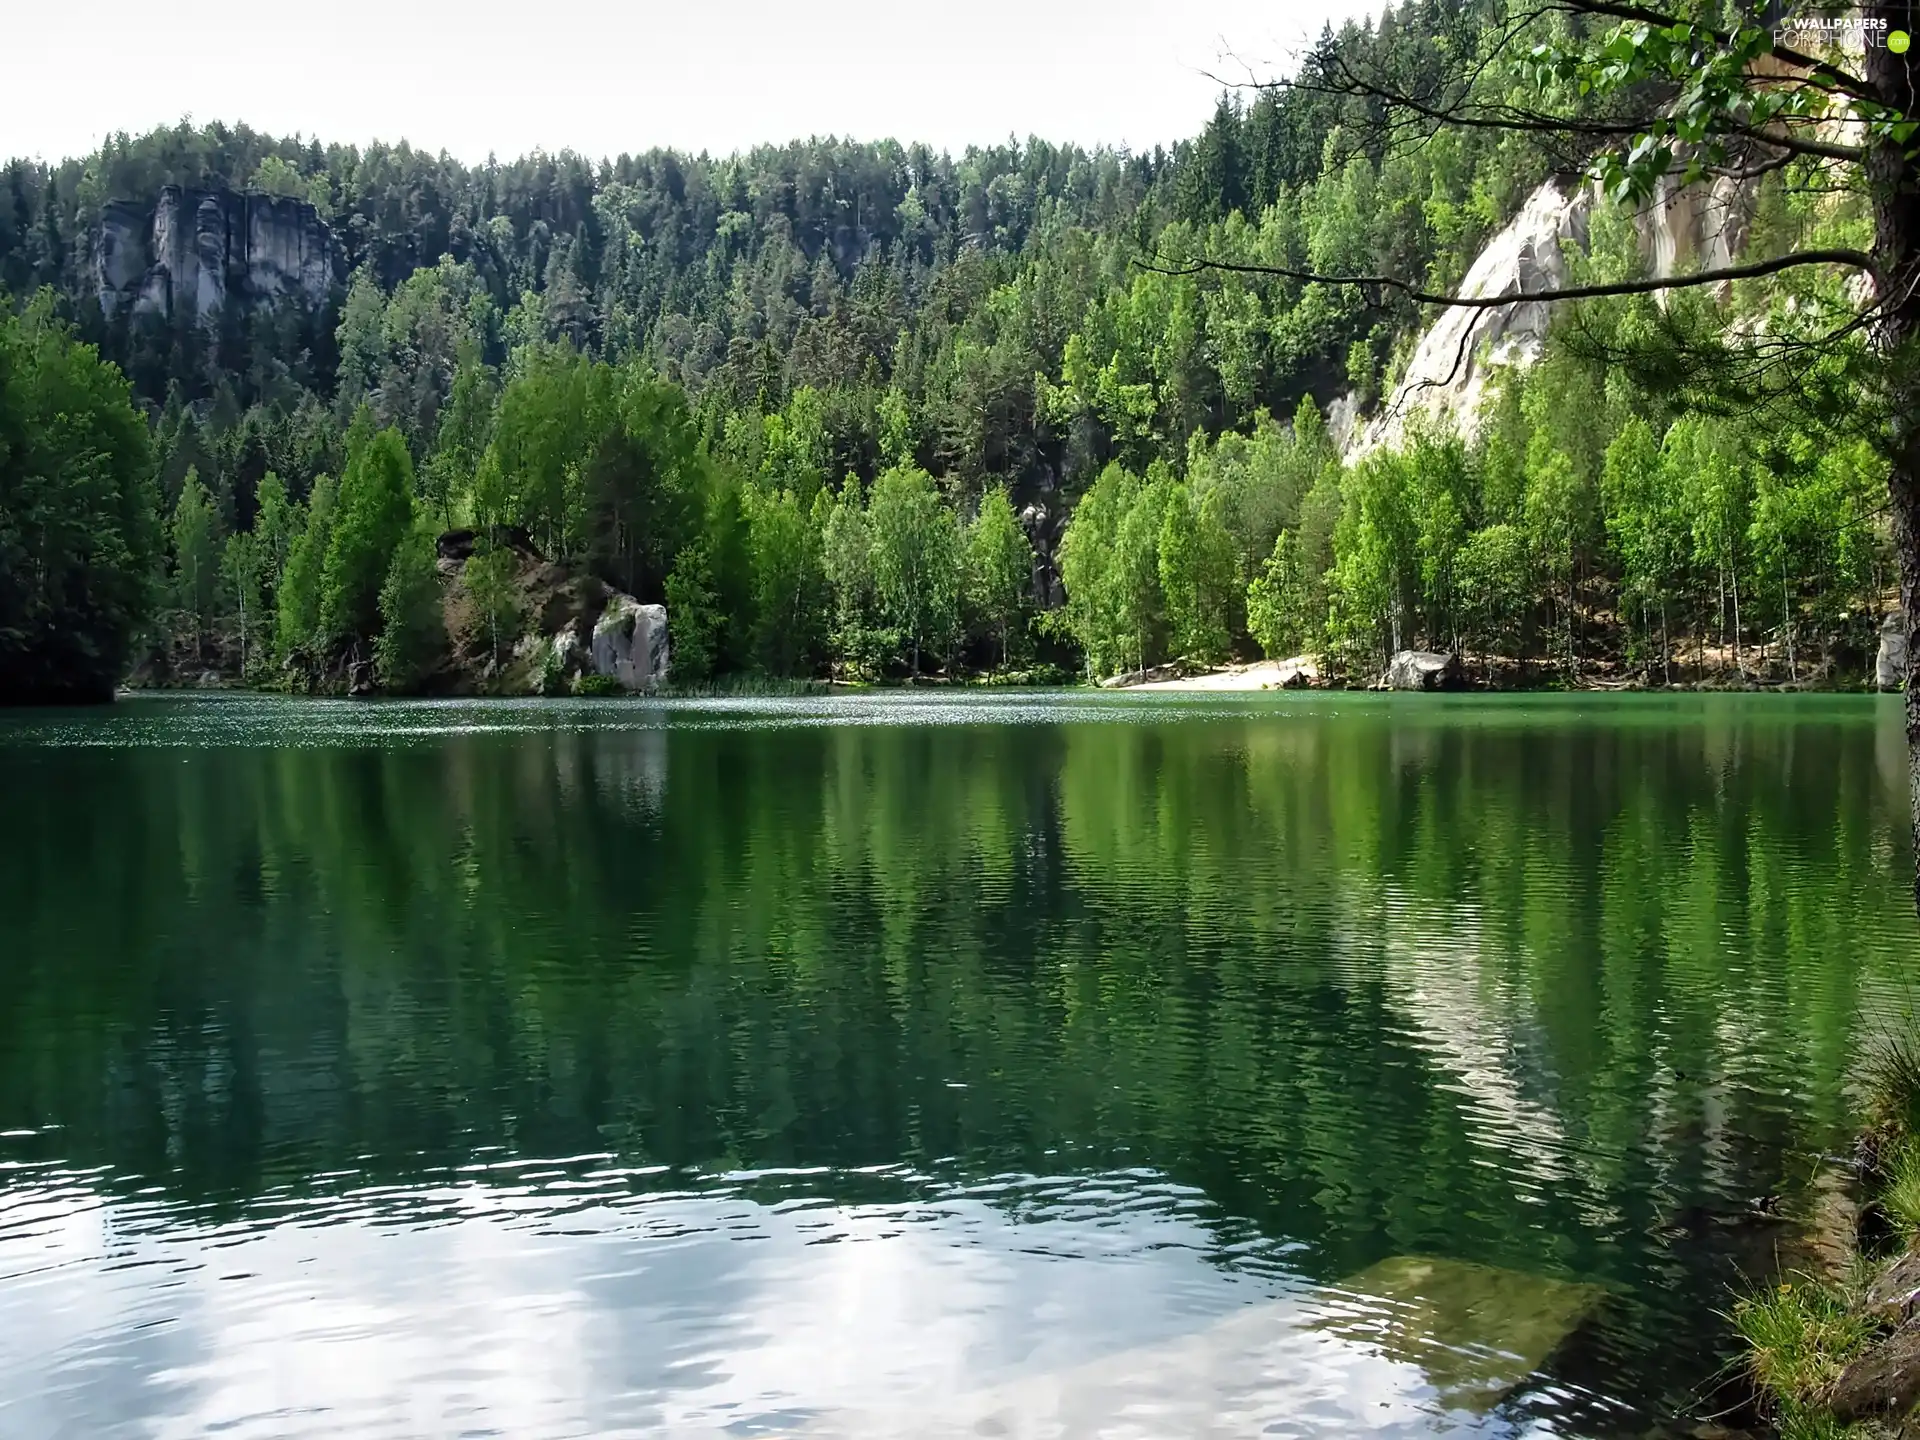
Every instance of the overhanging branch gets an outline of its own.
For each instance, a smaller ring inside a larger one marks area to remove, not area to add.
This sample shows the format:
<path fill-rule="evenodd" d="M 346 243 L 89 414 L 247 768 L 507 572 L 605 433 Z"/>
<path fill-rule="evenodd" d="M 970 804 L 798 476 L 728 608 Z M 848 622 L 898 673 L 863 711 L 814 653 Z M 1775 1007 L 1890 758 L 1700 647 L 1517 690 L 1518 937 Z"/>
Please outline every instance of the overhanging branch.
<path fill-rule="evenodd" d="M 1805 265 L 1834 265 L 1854 269 L 1880 281 L 1879 273 L 1871 257 L 1864 252 L 1846 248 L 1823 248 L 1795 252 L 1781 257 L 1740 265 L 1718 267 L 1678 276 L 1632 280 L 1485 296 L 1439 295 L 1392 276 L 1329 275 L 1282 266 L 1262 265 L 1205 258 L 1169 264 L 1152 258 L 1135 262 L 1145 270 L 1170 276 L 1187 276 L 1210 272 L 1271 276 L 1303 283 L 1369 290 L 1393 290 L 1418 304 L 1467 309 L 1492 309 L 1519 304 L 1546 303 L 1648 294 L 1765 277 Z"/>

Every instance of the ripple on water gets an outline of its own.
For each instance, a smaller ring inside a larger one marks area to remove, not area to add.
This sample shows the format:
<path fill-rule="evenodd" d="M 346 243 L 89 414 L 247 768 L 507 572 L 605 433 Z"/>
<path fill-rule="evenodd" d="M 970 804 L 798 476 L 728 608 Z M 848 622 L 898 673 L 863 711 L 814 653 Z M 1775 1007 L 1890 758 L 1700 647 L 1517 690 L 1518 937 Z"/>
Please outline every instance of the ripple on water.
<path fill-rule="evenodd" d="M 305 703 L 247 697 L 142 698 L 97 715 L 0 716 L 0 946 L 10 982 L 0 1061 L 0 1435 L 1013 1434 L 1637 1433 L 1720 1364 L 1725 1290 L 1748 1197 L 1798 1183 L 1839 1122 L 1862 1015 L 1901 993 L 1911 962 L 1903 775 L 1875 728 L 1897 712 L 1871 700 L 996 695 L 945 692 L 697 702 Z"/>
<path fill-rule="evenodd" d="M 1283 1244 L 1217 1242 L 1218 1214 L 1195 1188 L 1139 1168 L 1089 1175 L 1000 1175 L 972 1184 L 894 1169 L 892 1201 L 841 1205 L 807 1192 L 820 1172 L 698 1176 L 662 1192 L 658 1167 L 627 1168 L 598 1155 L 537 1163 L 496 1162 L 410 1185 L 355 1183 L 281 1190 L 232 1206 L 188 1206 L 51 1166 L 16 1172 L 0 1194 L 0 1354 L 0 1411 L 14 1434 L 448 1435 L 470 1421 L 506 1434 L 741 1432 L 860 1436 L 983 1433 L 977 1425 L 1099 1424 L 1101 1434 L 1141 1434 L 1202 1404 L 1269 1433 L 1323 1435 L 1363 1421 L 1385 1430 L 1509 1433 L 1517 1425 L 1459 1389 L 1448 1368 L 1399 1339 L 1415 1302 L 1403 1281 L 1326 1289 L 1305 1282 Z"/>

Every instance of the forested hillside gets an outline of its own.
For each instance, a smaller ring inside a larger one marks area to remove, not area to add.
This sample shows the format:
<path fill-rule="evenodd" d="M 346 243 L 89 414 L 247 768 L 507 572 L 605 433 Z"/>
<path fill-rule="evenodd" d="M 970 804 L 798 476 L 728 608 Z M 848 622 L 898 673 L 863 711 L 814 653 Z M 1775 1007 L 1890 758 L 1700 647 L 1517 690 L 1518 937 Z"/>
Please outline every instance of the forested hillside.
<path fill-rule="evenodd" d="M 166 674 L 244 665 L 257 679 L 328 683 L 330 660 L 365 653 L 397 690 L 446 680 L 446 651 L 494 657 L 536 621 L 515 578 L 536 557 L 582 570 L 671 612 L 675 676 L 1017 672 L 1041 658 L 1072 673 L 1314 651 L 1363 678 L 1387 652 L 1418 641 L 1571 679 L 1593 665 L 1663 679 L 1731 669 L 1784 679 L 1809 663 L 1857 679 L 1889 572 L 1876 517 L 1882 465 L 1831 410 L 1794 423 L 1685 411 L 1653 384 L 1604 367 L 1591 336 L 1647 327 L 1666 314 L 1648 297 L 1591 304 L 1542 364 L 1508 384 L 1474 439 L 1437 434 L 1345 464 L 1324 415 L 1375 405 L 1407 361 L 1422 315 L 1395 292 L 1153 262 L 1185 256 L 1323 274 L 1394 273 L 1444 292 L 1531 190 L 1568 162 L 1501 131 L 1444 131 L 1419 147 L 1389 148 L 1386 108 L 1315 82 L 1342 64 L 1449 64 L 1478 21 L 1442 4 L 1412 0 L 1377 23 L 1328 35 L 1297 83 L 1223 102 L 1198 136 L 1170 153 L 1131 155 L 1026 142 L 942 156 L 917 146 L 815 139 L 718 159 L 656 151 L 596 162 L 567 152 L 471 166 L 401 146 L 347 147 L 184 123 L 57 165 L 12 161 L 0 195 L 0 283 L 20 306 L 51 290 L 21 334 L 52 337 L 54 310 L 126 376 L 151 432 L 151 507 L 165 519 L 165 551 L 141 578 L 156 608 L 142 639 Z M 215 313 L 102 305 L 99 218 L 110 203 L 151 206 L 164 186 L 291 196 L 311 204 L 338 253 L 325 303 L 229 303 Z M 1754 188 L 1750 249 L 1867 222 L 1844 206 L 1798 210 L 1764 179 Z M 63 542 L 28 532 L 0 489 L 0 533 L 21 615 L 34 611 L 32 554 Z M 1586 266 L 1623 273 L 1644 262 L 1628 220 L 1596 221 Z M 475 531 L 473 554 L 448 581 L 430 539 L 453 527 Z M 1780 304 L 1780 291 L 1755 289 L 1700 325 Z M 0 615 L 0 666 L 30 628 Z"/>

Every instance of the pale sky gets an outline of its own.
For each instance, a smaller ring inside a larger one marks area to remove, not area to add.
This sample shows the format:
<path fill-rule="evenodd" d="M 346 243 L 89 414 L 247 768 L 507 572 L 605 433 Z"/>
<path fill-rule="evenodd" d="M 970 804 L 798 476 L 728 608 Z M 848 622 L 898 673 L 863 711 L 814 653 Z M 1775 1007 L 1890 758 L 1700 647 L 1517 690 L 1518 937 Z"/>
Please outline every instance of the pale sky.
<path fill-rule="evenodd" d="M 393 0 L 169 11 L 138 0 L 9 5 L 0 110 L 0 155 L 82 155 L 115 129 L 135 133 L 188 116 L 343 142 L 402 139 L 470 161 L 566 147 L 597 157 L 663 145 L 718 153 L 811 135 L 920 140 L 951 150 L 1018 136 L 1146 149 L 1198 132 L 1220 88 L 1206 73 L 1286 70 L 1326 19 L 1378 9 L 1359 0 L 969 0 L 885 6 L 742 0 L 726 5 L 687 0 Z"/>

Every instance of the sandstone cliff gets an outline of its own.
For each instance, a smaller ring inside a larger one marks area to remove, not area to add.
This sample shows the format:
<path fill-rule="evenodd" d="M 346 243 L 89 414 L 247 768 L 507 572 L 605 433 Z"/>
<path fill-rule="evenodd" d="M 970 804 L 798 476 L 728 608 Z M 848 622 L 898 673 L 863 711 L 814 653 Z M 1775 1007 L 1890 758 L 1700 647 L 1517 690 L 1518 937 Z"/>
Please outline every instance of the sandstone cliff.
<path fill-rule="evenodd" d="M 1329 424 L 1336 437 L 1349 437 L 1349 455 L 1398 446 L 1414 425 L 1437 422 L 1473 436 L 1488 386 L 1499 367 L 1530 364 L 1540 355 L 1552 318 L 1552 305 L 1525 302 L 1483 309 L 1439 309 L 1421 339 L 1398 386 L 1371 420 L 1352 426 Z M 1479 253 L 1458 290 L 1462 296 L 1480 298 L 1536 293 L 1569 284 L 1568 250 L 1585 248 L 1596 195 L 1591 184 L 1562 185 L 1550 179 L 1530 196 L 1520 211 Z M 1723 180 L 1710 185 L 1667 186 L 1633 217 L 1642 261 L 1653 277 L 1728 264 L 1744 241 L 1750 196 L 1736 183 Z"/>
<path fill-rule="evenodd" d="M 342 257 L 330 230 L 312 206 L 296 200 L 262 194 L 195 190 L 166 186 L 151 209 L 139 202 L 115 201 L 103 206 L 94 247 L 96 291 L 102 310 L 110 319 L 123 312 L 167 318 L 191 314 L 207 324 L 231 301 L 251 306 L 292 300 L 312 307 L 324 304 L 336 282 Z"/>

